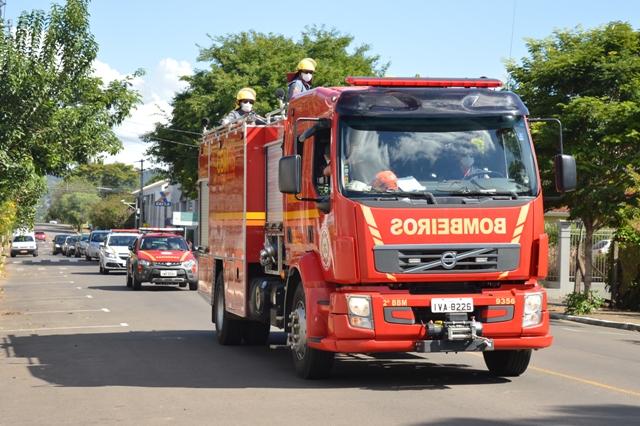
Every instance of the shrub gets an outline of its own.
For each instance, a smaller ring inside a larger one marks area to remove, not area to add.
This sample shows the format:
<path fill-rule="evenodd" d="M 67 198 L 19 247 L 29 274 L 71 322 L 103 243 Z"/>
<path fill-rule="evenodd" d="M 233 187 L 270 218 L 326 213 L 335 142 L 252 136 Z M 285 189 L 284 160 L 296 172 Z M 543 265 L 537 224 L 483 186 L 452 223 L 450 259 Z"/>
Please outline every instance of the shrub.
<path fill-rule="evenodd" d="M 567 295 L 564 301 L 566 305 L 565 313 L 575 315 L 580 315 L 589 314 L 600 308 L 604 305 L 604 299 L 600 297 L 591 290 L 587 293 L 579 292 L 574 292 Z"/>

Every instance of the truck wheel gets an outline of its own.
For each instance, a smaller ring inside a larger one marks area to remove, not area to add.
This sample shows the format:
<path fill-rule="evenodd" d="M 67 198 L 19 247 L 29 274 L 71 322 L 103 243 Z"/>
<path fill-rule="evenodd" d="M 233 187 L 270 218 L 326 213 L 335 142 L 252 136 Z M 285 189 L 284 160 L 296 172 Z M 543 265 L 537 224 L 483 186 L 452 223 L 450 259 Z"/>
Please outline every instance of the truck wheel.
<path fill-rule="evenodd" d="M 270 332 L 270 324 L 256 321 L 247 321 L 242 324 L 243 328 L 243 339 L 245 344 L 250 345 L 265 345 L 268 340 Z"/>
<path fill-rule="evenodd" d="M 194 291 L 196 291 L 198 288 L 198 281 L 193 281 L 195 282 L 189 282 L 189 290 Z"/>
<path fill-rule="evenodd" d="M 483 352 L 485 363 L 491 374 L 498 376 L 512 377 L 519 376 L 525 372 L 530 361 L 532 350 L 530 349 L 526 349 L 522 350 L 500 350 Z"/>
<path fill-rule="evenodd" d="M 225 307 L 224 292 L 224 284 L 222 274 L 219 274 L 216 280 L 215 291 L 214 304 L 213 308 L 216 327 L 216 333 L 218 342 L 223 345 L 237 345 L 241 343 L 243 327 L 242 321 L 231 317 L 226 311 Z"/>
<path fill-rule="evenodd" d="M 291 348 L 293 360 L 296 372 L 299 376 L 305 379 L 319 379 L 329 377 L 334 359 L 334 353 L 310 348 L 307 344 L 306 303 L 303 285 L 299 284 L 296 290 L 293 300 L 292 311 L 290 315 L 290 332 L 288 338 L 288 343 Z"/>

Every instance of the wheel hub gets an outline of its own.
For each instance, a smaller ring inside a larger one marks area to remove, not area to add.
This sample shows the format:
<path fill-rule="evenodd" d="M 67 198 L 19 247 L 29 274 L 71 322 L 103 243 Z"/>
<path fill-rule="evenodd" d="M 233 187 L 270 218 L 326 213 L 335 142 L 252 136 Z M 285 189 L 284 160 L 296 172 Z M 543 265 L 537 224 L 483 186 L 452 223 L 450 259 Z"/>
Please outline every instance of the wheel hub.
<path fill-rule="evenodd" d="M 288 344 L 299 359 L 303 359 L 306 352 L 306 313 L 304 304 L 300 302 L 296 307 L 296 309 L 289 315 L 290 323 L 290 332 L 288 335 Z"/>

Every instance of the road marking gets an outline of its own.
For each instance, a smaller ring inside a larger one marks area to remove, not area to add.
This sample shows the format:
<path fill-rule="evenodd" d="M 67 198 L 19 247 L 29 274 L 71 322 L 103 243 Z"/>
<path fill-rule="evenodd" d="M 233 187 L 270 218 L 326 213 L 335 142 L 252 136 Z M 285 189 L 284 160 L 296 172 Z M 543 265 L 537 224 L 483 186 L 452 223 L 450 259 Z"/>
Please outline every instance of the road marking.
<path fill-rule="evenodd" d="M 590 385 L 617 392 L 635 396 L 640 397 L 640 392 L 632 390 L 617 387 L 591 380 L 559 372 L 542 368 L 541 367 L 529 366 L 529 369 L 543 373 L 563 378 L 581 383 Z M 478 357 L 482 357 L 480 353 L 466 352 L 466 354 Z"/>
<path fill-rule="evenodd" d="M 94 309 L 72 310 L 61 310 L 39 311 L 31 311 L 33 312 L 28 311 L 21 313 L 24 315 L 50 314 L 63 313 L 89 312 L 110 312 L 110 310 L 106 308 L 103 308 L 99 309 Z"/>
<path fill-rule="evenodd" d="M 109 328 L 115 328 L 128 327 L 128 323 L 122 323 L 115 325 L 104 325 L 82 326 L 56 327 L 35 328 L 13 329 L 0 329 L 0 332 L 10 332 L 12 333 L 17 332 L 21 332 L 30 331 L 28 332 L 37 331 L 42 331 L 65 330 L 86 329 Z"/>
<path fill-rule="evenodd" d="M 538 367 L 533 367 L 529 367 L 536 371 L 555 376 L 594 386 L 613 391 L 638 397 L 640 397 L 640 392 L 622 388 L 617 387 L 591 380 L 585 379 L 579 377 L 566 374 Z"/>
<path fill-rule="evenodd" d="M 81 290 L 83 288 L 79 286 L 76 287 L 77 290 Z"/>
<path fill-rule="evenodd" d="M 94 297 L 90 295 L 86 295 L 85 296 L 81 296 L 59 297 L 37 298 L 30 298 L 12 299 L 11 301 L 12 303 L 19 302 L 35 302 L 39 301 L 56 300 L 61 300 L 82 299 L 88 298 L 92 299 Z"/>
<path fill-rule="evenodd" d="M 42 271 L 46 269 L 43 267 L 40 267 L 36 268 L 40 271 Z"/>

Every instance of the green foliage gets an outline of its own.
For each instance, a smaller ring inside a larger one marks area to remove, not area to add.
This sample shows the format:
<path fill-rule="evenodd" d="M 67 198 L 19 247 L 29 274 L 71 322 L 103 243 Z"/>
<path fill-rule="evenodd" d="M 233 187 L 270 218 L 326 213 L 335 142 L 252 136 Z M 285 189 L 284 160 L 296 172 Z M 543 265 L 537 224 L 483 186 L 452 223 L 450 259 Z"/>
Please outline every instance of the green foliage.
<path fill-rule="evenodd" d="M 197 152 L 198 136 L 176 131 L 201 132 L 200 121 L 205 116 L 216 122 L 234 108 L 236 91 L 248 85 L 257 91 L 256 112 L 263 114 L 277 108 L 276 89 L 286 87 L 286 73 L 294 70 L 299 60 L 305 57 L 311 57 L 318 61 L 318 67 L 314 79 L 314 86 L 342 86 L 347 75 L 383 75 L 388 65 L 379 63 L 379 57 L 369 54 L 369 45 L 352 46 L 353 37 L 331 30 L 314 27 L 303 32 L 301 40 L 296 41 L 278 34 L 267 34 L 251 31 L 212 38 L 212 46 L 201 49 L 198 61 L 211 63 L 209 69 L 196 72 L 193 76 L 183 77 L 190 87 L 183 93 L 177 95 L 173 101 L 173 118 L 168 126 L 160 125 L 145 139 L 153 143 L 148 152 L 158 161 L 169 165 L 169 179 L 182 185 L 182 190 L 192 197 L 196 191 L 197 169 Z M 166 140 L 194 146 L 177 145 Z"/>
<path fill-rule="evenodd" d="M 616 226 L 621 222 L 620 207 L 631 204 L 638 205 L 638 193 L 629 189 L 634 187 L 634 179 L 628 172 L 629 168 L 637 170 L 640 166 L 640 152 L 637 148 L 640 141 L 640 35 L 628 23 L 612 22 L 605 26 L 586 31 L 579 29 L 554 32 L 553 36 L 542 40 L 527 40 L 529 58 L 523 58 L 521 66 L 511 62 L 507 67 L 517 91 L 528 106 L 532 116 L 559 117 L 564 125 L 564 144 L 566 152 L 575 156 L 578 169 L 578 190 L 564 195 L 557 204 L 570 206 L 572 218 L 579 218 L 587 225 L 597 229 L 603 226 Z M 553 179 L 552 156 L 557 150 L 557 129 L 547 125 L 535 125 L 534 133 L 541 171 L 547 193 L 553 193 Z"/>
<path fill-rule="evenodd" d="M 604 305 L 604 299 L 596 295 L 592 290 L 587 293 L 579 292 L 578 293 L 574 292 L 567 295 L 564 301 L 566 305 L 565 313 L 573 315 L 582 315 L 589 314 L 600 308 Z"/>
<path fill-rule="evenodd" d="M 103 164 L 101 163 L 91 163 L 81 165 L 72 171 L 71 176 L 79 177 L 91 183 L 97 187 L 108 188 L 118 193 L 128 192 L 136 188 L 139 180 L 139 172 L 131 165 L 120 163 Z M 110 191 L 106 190 L 101 193 L 108 195 Z"/>
<path fill-rule="evenodd" d="M 114 154 L 122 147 L 111 128 L 122 122 L 139 98 L 131 88 L 130 79 L 112 81 L 107 85 L 93 75 L 92 64 L 96 57 L 97 45 L 89 29 L 88 0 L 67 0 L 65 5 L 52 4 L 49 14 L 39 10 L 24 13 L 18 18 L 15 31 L 8 31 L 0 21 L 0 200 L 16 200 L 19 207 L 17 219 L 20 223 L 33 221 L 34 206 L 44 189 L 41 178 L 46 174 L 62 175 L 69 171 L 74 164 L 81 164 L 103 152 Z"/>
<path fill-rule="evenodd" d="M 98 229 L 123 228 L 132 213 L 129 207 L 121 202 L 123 196 L 116 194 L 105 197 L 94 205 L 90 215 L 90 220 L 93 228 Z"/>
<path fill-rule="evenodd" d="M 624 222 L 626 208 L 639 206 L 637 179 L 629 172 L 640 169 L 640 130 L 638 126 L 640 119 L 640 33 L 627 23 L 612 22 L 604 26 L 589 30 L 575 29 L 554 32 L 552 36 L 541 40 L 527 40 L 529 57 L 523 58 L 521 66 L 513 62 L 507 64 L 514 90 L 520 94 L 534 116 L 559 118 L 564 126 L 564 152 L 574 155 L 577 163 L 578 189 L 545 206 L 549 208 L 563 205 L 570 208 L 571 217 L 580 219 L 584 225 L 586 234 L 584 249 L 584 287 L 586 292 L 590 289 L 592 270 L 590 245 L 594 231 L 606 226 L 615 227 Z M 552 156 L 557 152 L 558 132 L 554 126 L 537 123 L 532 129 L 536 145 L 544 193 L 554 193 Z"/>
<path fill-rule="evenodd" d="M 92 207 L 99 199 L 96 187 L 83 178 L 77 177 L 69 177 L 59 183 L 51 192 L 51 204 L 47 216 L 48 219 L 55 219 L 73 225 L 78 229 L 83 225 L 88 222 Z"/>

